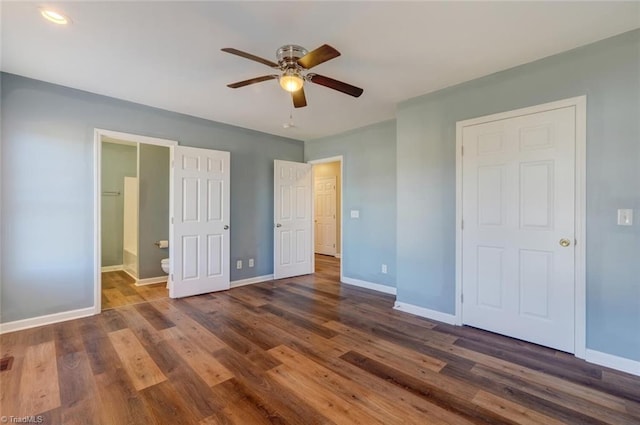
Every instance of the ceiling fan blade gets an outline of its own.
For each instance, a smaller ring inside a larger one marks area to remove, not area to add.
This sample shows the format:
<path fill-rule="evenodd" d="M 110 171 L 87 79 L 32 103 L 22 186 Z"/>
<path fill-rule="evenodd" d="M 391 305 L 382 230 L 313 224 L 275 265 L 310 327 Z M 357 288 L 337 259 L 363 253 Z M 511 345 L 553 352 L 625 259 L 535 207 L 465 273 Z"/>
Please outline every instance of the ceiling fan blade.
<path fill-rule="evenodd" d="M 334 48 L 326 44 L 324 44 L 318 48 L 308 53 L 296 62 L 305 69 L 309 69 L 334 58 L 340 56 L 340 52 L 339 52 Z"/>
<path fill-rule="evenodd" d="M 226 85 L 228 86 L 226 87 L 233 88 L 238 88 L 253 84 L 258 83 L 269 80 L 279 78 L 279 76 L 277 75 L 266 75 L 264 76 L 258 77 Z"/>
<path fill-rule="evenodd" d="M 299 90 L 291 93 L 294 106 L 296 108 L 306 107 L 307 105 L 306 99 L 304 91 L 304 88 L 300 88 Z"/>
<path fill-rule="evenodd" d="M 228 53 L 232 54 L 251 60 L 258 62 L 273 68 L 279 69 L 280 67 L 279 65 L 273 62 L 254 55 L 249 53 L 244 52 L 233 48 L 222 48 L 221 50 Z"/>
<path fill-rule="evenodd" d="M 354 97 L 359 97 L 363 93 L 363 89 L 357 87 L 334 79 L 320 75 L 316 74 L 308 74 L 307 79 L 312 82 L 341 92 L 350 95 Z"/>

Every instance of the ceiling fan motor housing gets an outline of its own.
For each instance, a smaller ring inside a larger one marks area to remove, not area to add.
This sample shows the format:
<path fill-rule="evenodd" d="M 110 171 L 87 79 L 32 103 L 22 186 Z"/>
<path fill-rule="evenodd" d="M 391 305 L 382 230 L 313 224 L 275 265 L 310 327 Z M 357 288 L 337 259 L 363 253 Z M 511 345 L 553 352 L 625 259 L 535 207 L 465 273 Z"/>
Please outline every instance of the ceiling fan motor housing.
<path fill-rule="evenodd" d="M 297 45 L 286 45 L 281 47 L 277 50 L 276 55 L 278 63 L 283 71 L 284 70 L 292 68 L 297 69 L 301 68 L 296 61 L 304 56 L 309 52 L 304 48 Z"/>

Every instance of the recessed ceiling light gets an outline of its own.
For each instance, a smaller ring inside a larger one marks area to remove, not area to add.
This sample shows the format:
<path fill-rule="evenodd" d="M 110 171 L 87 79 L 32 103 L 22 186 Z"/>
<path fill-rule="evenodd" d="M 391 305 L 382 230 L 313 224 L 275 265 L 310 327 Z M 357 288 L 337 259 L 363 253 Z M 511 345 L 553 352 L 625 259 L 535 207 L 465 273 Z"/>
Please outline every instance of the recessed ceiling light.
<path fill-rule="evenodd" d="M 54 23 L 61 25 L 66 25 L 72 21 L 65 15 L 57 11 L 50 9 L 45 8 L 41 8 L 40 11 L 41 15 L 46 19 Z"/>

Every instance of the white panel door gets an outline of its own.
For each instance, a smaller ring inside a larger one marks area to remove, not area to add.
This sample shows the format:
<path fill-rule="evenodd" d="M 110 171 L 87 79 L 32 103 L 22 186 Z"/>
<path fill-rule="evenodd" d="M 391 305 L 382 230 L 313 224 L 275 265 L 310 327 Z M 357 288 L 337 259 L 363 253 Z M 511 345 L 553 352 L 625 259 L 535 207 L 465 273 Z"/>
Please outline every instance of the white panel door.
<path fill-rule="evenodd" d="M 275 160 L 274 167 L 274 278 L 278 279 L 312 273 L 313 242 L 311 237 L 312 223 L 312 169 L 310 164 Z"/>
<path fill-rule="evenodd" d="M 189 147 L 175 146 L 173 182 L 174 186 L 173 209 L 173 229 L 172 238 L 170 297 L 175 298 L 229 289 L 230 285 L 229 267 L 230 257 L 229 227 L 230 199 L 230 153 Z"/>
<path fill-rule="evenodd" d="M 463 132 L 463 220 L 462 245 L 463 320 L 466 324 L 569 352 L 574 352 L 574 299 L 575 119 L 575 106 L 464 127 Z"/>
<path fill-rule="evenodd" d="M 315 227 L 314 238 L 315 252 L 320 254 L 331 255 L 336 255 L 336 176 L 330 177 L 322 177 L 314 179 L 314 221 Z"/>

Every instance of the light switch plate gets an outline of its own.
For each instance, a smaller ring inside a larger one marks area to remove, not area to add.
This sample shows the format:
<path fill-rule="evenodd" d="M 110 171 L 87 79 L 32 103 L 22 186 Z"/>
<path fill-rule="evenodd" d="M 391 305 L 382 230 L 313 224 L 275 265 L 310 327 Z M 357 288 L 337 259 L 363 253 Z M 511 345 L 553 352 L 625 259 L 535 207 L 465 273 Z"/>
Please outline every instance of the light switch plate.
<path fill-rule="evenodd" d="M 620 225 L 627 226 L 631 226 L 633 223 L 633 210 L 631 209 L 618 209 L 617 224 Z"/>
<path fill-rule="evenodd" d="M 359 210 L 351 210 L 350 213 L 350 217 L 353 218 L 359 218 Z"/>

